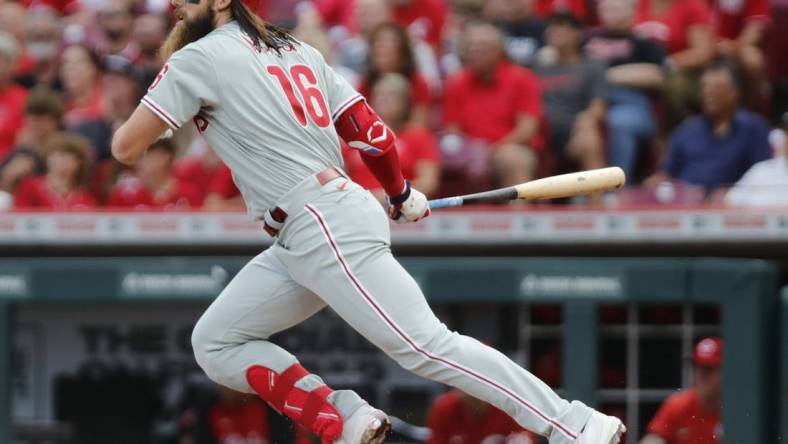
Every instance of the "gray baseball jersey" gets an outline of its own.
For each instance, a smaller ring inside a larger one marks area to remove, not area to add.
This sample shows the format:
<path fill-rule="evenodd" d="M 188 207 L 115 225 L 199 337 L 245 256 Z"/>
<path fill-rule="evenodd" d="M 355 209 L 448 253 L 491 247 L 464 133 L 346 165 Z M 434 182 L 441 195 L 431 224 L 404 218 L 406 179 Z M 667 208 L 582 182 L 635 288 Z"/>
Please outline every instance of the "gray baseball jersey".
<path fill-rule="evenodd" d="M 339 138 L 333 124 L 333 119 L 362 97 L 324 62 L 322 55 L 309 45 L 301 43 L 290 50 L 282 50 L 281 55 L 272 50 L 257 51 L 236 22 L 232 21 L 174 53 L 164 66 L 142 101 L 153 112 L 175 130 L 192 119 L 198 130 L 232 171 L 234 179 L 246 202 L 250 216 L 258 220 L 274 202 L 310 174 L 334 165 L 342 166 Z"/>

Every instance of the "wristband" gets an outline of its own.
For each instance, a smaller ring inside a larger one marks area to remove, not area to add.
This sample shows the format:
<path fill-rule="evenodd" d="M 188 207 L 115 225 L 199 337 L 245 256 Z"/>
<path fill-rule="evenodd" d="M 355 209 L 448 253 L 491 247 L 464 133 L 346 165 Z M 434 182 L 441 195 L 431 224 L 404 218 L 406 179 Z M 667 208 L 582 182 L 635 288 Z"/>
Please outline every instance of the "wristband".
<path fill-rule="evenodd" d="M 406 187 L 404 191 L 400 195 L 393 197 L 389 197 L 389 203 L 393 205 L 400 205 L 404 203 L 410 196 L 411 192 L 411 188 L 410 183 L 407 181 L 405 181 Z"/>

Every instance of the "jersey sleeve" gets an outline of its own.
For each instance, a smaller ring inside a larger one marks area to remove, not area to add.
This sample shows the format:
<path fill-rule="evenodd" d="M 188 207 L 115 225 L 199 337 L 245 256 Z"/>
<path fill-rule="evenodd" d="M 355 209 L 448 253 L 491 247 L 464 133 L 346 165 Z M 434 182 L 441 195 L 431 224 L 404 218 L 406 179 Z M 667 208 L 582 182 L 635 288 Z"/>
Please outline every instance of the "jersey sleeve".
<path fill-rule="evenodd" d="M 210 108 L 216 104 L 216 93 L 218 89 L 213 63 L 204 51 L 193 45 L 189 45 L 178 51 L 167 61 L 141 101 L 146 106 L 173 129 L 177 130 L 183 123 L 188 121 L 203 108 Z"/>

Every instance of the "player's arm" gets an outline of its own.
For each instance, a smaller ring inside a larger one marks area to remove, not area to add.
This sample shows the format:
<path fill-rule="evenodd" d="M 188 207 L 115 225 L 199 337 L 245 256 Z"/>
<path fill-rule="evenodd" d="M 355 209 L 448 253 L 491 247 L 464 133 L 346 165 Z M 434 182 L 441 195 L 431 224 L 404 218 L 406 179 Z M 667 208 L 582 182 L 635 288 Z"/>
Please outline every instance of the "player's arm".
<path fill-rule="evenodd" d="M 352 86 L 329 66 L 317 51 L 311 50 L 325 84 L 324 93 L 331 109 L 335 127 L 338 134 L 351 148 L 359 150 L 362 160 L 379 182 L 389 197 L 390 209 L 389 216 L 397 222 L 413 222 L 429 215 L 428 203 L 424 194 L 411 188 L 402 175 L 398 154 L 395 145 L 396 139 L 394 134 Z"/>
<path fill-rule="evenodd" d="M 113 137 L 112 152 L 116 159 L 123 163 L 132 165 L 140 159 L 150 144 L 170 130 L 176 131 L 185 123 L 189 121 L 204 107 L 210 107 L 216 104 L 218 87 L 214 70 L 216 63 L 195 45 L 188 45 L 175 53 L 164 65 L 131 117 L 118 129 Z"/>
<path fill-rule="evenodd" d="M 393 132 L 364 100 L 358 100 L 343 111 L 336 117 L 335 124 L 337 132 L 350 147 L 359 150 L 362 160 L 379 182 L 388 196 L 391 206 L 390 217 L 396 221 L 413 222 L 429 215 L 429 208 L 426 198 L 423 193 L 411 188 L 402 175 L 399 159 L 395 144 L 396 138 Z"/>
<path fill-rule="evenodd" d="M 139 105 L 130 117 L 115 133 L 112 139 L 112 151 L 113 157 L 120 162 L 127 165 L 135 165 L 142 157 L 148 147 L 168 130 L 168 125 L 161 118 L 156 115 L 146 106 Z"/>

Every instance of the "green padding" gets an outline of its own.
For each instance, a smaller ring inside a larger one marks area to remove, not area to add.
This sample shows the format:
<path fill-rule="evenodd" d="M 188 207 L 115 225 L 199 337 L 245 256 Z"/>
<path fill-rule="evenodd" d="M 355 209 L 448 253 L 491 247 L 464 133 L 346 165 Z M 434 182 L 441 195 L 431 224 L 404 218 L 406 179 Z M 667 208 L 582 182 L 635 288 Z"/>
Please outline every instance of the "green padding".
<path fill-rule="evenodd" d="M 402 263 L 415 277 L 431 302 L 450 303 L 477 302 L 515 303 L 520 302 L 549 302 L 565 304 L 564 348 L 564 383 L 567 393 L 593 405 L 597 387 L 598 343 L 597 307 L 600 302 L 641 303 L 720 303 L 723 313 L 722 335 L 725 341 L 724 404 L 725 444 L 775 443 L 778 425 L 778 402 L 782 401 L 782 433 L 788 434 L 788 397 L 785 384 L 778 396 L 778 322 L 777 273 L 774 264 L 758 260 L 694 259 L 632 259 L 480 258 L 436 258 L 403 258 Z M 217 296 L 225 284 L 251 258 L 244 257 L 0 259 L 0 314 L 0 328 L 8 328 L 9 311 L 3 301 L 15 300 L 84 301 L 143 300 L 209 300 Z M 783 306 L 782 383 L 788 383 L 788 295 L 787 289 Z M 0 386 L 9 387 L 9 335 L 0 335 Z M 7 425 L 7 415 L 0 414 L 0 431 Z M 6 402 L 8 395 L 0 395 L 0 401 Z"/>
<path fill-rule="evenodd" d="M 774 398 L 777 379 L 776 362 L 774 358 L 777 304 L 777 269 L 768 262 L 755 260 L 747 261 L 707 259 L 693 263 L 691 274 L 691 300 L 720 303 L 722 307 L 722 333 L 724 344 L 723 385 L 723 405 L 735 407 L 723 410 L 723 421 L 725 429 L 724 443 L 772 443 L 775 431 Z"/>
<path fill-rule="evenodd" d="M 567 398 L 581 401 L 592 407 L 596 405 L 596 392 L 599 380 L 598 373 L 598 366 L 599 353 L 597 303 L 592 301 L 573 301 L 564 305 L 564 316 L 563 381 L 563 385 Z"/>

